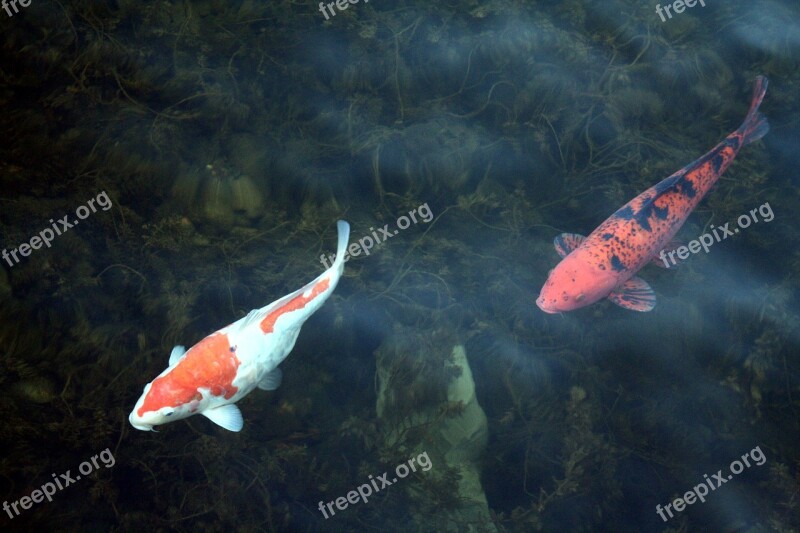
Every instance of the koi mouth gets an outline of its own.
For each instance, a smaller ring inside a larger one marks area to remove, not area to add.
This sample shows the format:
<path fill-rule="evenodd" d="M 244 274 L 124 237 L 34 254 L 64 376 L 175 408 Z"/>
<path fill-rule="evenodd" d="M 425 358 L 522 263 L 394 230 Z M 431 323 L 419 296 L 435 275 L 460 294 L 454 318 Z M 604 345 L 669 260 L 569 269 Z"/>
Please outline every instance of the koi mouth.
<path fill-rule="evenodd" d="M 139 423 L 134 417 L 134 413 L 130 413 L 129 420 L 132 426 L 136 429 L 144 431 L 155 431 L 154 426 L 150 424 Z"/>
<path fill-rule="evenodd" d="M 555 314 L 560 313 L 558 312 L 560 311 L 548 308 L 547 309 L 544 299 L 541 297 L 536 300 L 536 305 L 543 311 L 549 314 Z"/>

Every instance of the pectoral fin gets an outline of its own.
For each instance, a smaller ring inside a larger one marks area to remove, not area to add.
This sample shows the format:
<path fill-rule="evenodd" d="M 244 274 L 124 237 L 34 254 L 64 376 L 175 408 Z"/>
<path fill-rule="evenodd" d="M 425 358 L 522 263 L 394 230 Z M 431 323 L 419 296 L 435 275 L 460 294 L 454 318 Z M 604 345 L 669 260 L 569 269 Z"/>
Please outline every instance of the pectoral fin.
<path fill-rule="evenodd" d="M 205 410 L 200 413 L 211 421 L 225 429 L 235 432 L 241 431 L 243 424 L 243 419 L 240 411 L 235 404 L 228 404 L 212 409 Z"/>
<path fill-rule="evenodd" d="M 277 389 L 280 385 L 282 380 L 282 371 L 277 367 L 266 374 L 258 384 L 257 387 L 260 389 L 270 391 Z"/>
<path fill-rule="evenodd" d="M 621 307 L 636 311 L 645 312 L 650 311 L 655 307 L 656 297 L 654 292 L 647 282 L 638 277 L 634 276 L 609 294 L 608 299 Z"/>
<path fill-rule="evenodd" d="M 581 244 L 585 239 L 585 237 L 579 234 L 569 233 L 562 233 L 554 239 L 554 247 L 561 258 L 565 257 Z"/>

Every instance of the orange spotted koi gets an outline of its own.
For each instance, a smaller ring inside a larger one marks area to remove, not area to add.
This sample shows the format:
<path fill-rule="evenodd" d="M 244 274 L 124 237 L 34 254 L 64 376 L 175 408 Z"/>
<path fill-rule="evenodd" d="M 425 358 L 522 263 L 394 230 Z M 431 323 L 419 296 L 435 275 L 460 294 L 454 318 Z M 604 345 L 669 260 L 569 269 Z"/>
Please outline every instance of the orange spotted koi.
<path fill-rule="evenodd" d="M 706 154 L 637 196 L 610 216 L 587 237 L 565 233 L 555 238 L 554 245 L 562 260 L 549 274 L 536 302 L 539 308 L 548 313 L 571 311 L 591 304 L 605 298 L 624 308 L 639 311 L 650 311 L 655 307 L 656 296 L 649 284 L 635 274 L 649 262 L 664 266 L 657 257 L 662 251 L 674 248 L 676 244 L 672 239 L 698 204 L 732 162 L 743 146 L 761 139 L 769 130 L 768 121 L 758 110 L 767 90 L 768 80 L 763 76 L 758 76 L 754 85 L 754 92 L 749 110 L 741 126 Z"/>
<path fill-rule="evenodd" d="M 338 246 L 336 258 L 331 267 L 314 280 L 300 289 L 262 308 L 253 310 L 248 315 L 208 336 L 186 351 L 183 346 L 175 346 L 172 350 L 167 368 L 150 383 L 146 385 L 129 418 L 134 428 L 148 431 L 158 425 L 200 414 L 229 431 L 240 431 L 243 426 L 242 416 L 235 403 L 257 387 L 263 390 L 275 390 L 281 383 L 282 373 L 278 366 L 288 355 L 294 346 L 303 323 L 321 307 L 334 290 L 343 273 L 345 253 L 349 237 L 349 226 L 344 220 L 337 223 L 338 235 Z"/>

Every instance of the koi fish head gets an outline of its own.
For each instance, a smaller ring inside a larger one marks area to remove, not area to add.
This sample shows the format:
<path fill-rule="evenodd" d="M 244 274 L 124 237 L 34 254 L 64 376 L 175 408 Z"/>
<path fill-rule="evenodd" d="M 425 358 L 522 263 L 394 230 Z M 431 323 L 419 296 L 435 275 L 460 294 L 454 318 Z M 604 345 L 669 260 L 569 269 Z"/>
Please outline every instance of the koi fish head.
<path fill-rule="evenodd" d="M 129 417 L 129 421 L 134 428 L 145 431 L 153 431 L 155 426 L 186 418 L 198 412 L 202 407 L 203 395 L 199 393 L 197 389 L 187 389 L 177 386 L 168 374 L 160 376 L 146 386 L 142 395 L 137 402 Z"/>
<path fill-rule="evenodd" d="M 613 288 L 617 282 L 614 276 L 594 268 L 588 263 L 582 260 L 578 254 L 572 253 L 563 259 L 555 268 L 551 270 L 536 302 L 537 306 L 546 313 L 555 313 L 571 311 L 594 303 L 607 296 Z"/>

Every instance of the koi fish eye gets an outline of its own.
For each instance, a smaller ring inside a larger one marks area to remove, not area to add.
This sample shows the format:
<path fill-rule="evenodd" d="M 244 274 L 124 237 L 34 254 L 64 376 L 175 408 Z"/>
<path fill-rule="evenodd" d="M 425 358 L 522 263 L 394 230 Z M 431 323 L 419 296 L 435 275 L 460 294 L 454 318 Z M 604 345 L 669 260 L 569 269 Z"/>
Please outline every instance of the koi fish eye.
<path fill-rule="evenodd" d="M 165 415 L 163 416 L 167 417 L 172 416 L 174 413 L 174 411 L 170 411 L 163 414 Z"/>
<path fill-rule="evenodd" d="M 585 297 L 585 295 L 584 293 L 580 293 L 575 297 L 575 301 L 578 302 L 582 301 Z"/>

